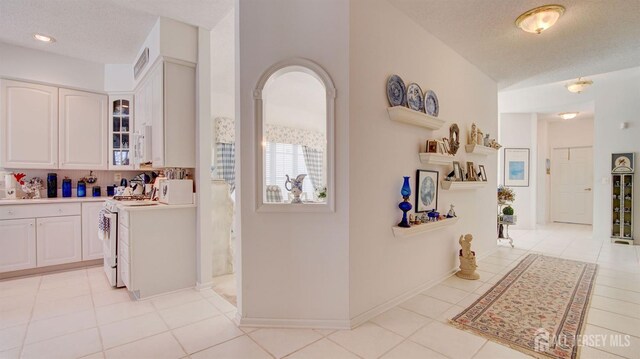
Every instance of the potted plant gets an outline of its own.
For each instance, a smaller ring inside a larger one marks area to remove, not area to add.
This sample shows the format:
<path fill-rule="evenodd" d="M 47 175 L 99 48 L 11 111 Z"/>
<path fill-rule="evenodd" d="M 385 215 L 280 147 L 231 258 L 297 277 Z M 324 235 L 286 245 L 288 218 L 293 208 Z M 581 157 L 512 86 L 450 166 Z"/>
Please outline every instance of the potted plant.
<path fill-rule="evenodd" d="M 507 203 L 508 202 L 513 202 L 515 199 L 515 194 L 513 190 L 511 188 L 500 185 L 498 188 L 497 193 L 498 203 L 502 205 Z"/>
<path fill-rule="evenodd" d="M 509 205 L 502 209 L 503 216 L 502 217 L 502 221 L 508 223 L 513 223 L 514 221 L 514 209 Z"/>

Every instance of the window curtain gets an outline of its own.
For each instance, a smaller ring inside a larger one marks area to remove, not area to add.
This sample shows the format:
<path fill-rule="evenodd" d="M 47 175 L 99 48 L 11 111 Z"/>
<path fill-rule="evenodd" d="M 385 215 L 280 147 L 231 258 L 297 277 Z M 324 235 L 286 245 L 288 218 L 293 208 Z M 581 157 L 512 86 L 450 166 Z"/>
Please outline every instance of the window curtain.
<path fill-rule="evenodd" d="M 317 149 L 312 148 L 307 146 L 302 146 L 305 164 L 314 189 L 324 187 L 324 183 L 322 183 L 323 173 L 323 152 Z"/>
<path fill-rule="evenodd" d="M 216 143 L 216 168 L 218 177 L 224 179 L 228 183 L 230 187 L 230 191 L 233 192 L 235 188 L 235 143 Z"/>

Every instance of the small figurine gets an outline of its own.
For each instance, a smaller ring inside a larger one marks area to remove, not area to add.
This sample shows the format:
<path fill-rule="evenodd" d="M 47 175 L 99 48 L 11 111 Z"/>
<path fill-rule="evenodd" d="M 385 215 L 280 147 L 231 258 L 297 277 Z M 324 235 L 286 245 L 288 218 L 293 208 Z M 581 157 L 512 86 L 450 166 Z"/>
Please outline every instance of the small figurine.
<path fill-rule="evenodd" d="M 450 210 L 448 212 L 446 217 L 448 218 L 452 218 L 457 217 L 455 212 L 454 210 L 454 206 L 452 203 L 450 206 Z"/>
<path fill-rule="evenodd" d="M 461 250 L 459 251 L 460 267 L 459 265 L 460 270 L 455 275 L 463 279 L 476 280 L 480 278 L 479 274 L 475 272 L 476 268 L 477 268 L 475 252 L 471 251 L 471 242 L 473 238 L 472 234 L 467 234 L 463 236 L 461 235 L 459 239 L 459 243 L 461 246 Z"/>
<path fill-rule="evenodd" d="M 489 147 L 490 145 L 490 135 L 488 134 L 486 134 L 484 138 L 483 144 L 485 145 L 483 146 Z"/>
<path fill-rule="evenodd" d="M 420 217 L 421 224 L 422 223 L 427 223 L 429 219 L 427 213 L 425 212 L 424 211 Z"/>
<path fill-rule="evenodd" d="M 301 204 L 302 202 L 300 197 L 303 192 L 303 181 L 307 175 L 305 174 L 300 174 L 294 179 L 290 179 L 289 175 L 286 175 L 287 180 L 285 182 L 285 189 L 290 192 L 293 196 L 291 203 L 294 204 Z"/>
<path fill-rule="evenodd" d="M 469 144 L 475 144 L 477 135 L 477 127 L 475 123 L 472 123 L 471 128 L 470 135 L 468 141 Z"/>

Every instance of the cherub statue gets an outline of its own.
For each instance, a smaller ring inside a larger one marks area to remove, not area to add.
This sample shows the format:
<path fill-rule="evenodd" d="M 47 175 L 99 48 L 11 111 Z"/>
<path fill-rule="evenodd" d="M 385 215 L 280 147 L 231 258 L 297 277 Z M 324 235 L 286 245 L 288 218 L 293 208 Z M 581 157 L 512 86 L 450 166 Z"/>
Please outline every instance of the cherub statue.
<path fill-rule="evenodd" d="M 476 261 L 475 252 L 471 251 L 471 241 L 473 240 L 473 236 L 470 234 L 463 235 L 465 236 L 460 235 L 459 244 L 461 245 L 461 249 L 459 253 L 460 264 L 459 268 L 461 269 L 455 275 L 463 279 L 476 280 L 480 278 L 479 274 L 475 272 L 477 267 Z"/>

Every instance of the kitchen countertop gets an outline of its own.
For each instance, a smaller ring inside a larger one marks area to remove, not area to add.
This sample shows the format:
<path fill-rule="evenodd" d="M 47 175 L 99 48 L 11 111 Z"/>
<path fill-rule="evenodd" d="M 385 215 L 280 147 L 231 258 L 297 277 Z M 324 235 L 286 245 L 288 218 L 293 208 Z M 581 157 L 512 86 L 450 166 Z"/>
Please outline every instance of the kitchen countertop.
<path fill-rule="evenodd" d="M 161 210 L 179 209 L 190 208 L 195 208 L 197 204 L 175 205 L 170 205 L 159 203 L 155 205 L 141 206 L 129 206 L 125 204 L 118 204 L 118 208 L 122 210 L 132 211 Z"/>
<path fill-rule="evenodd" d="M 106 200 L 111 197 L 58 197 L 56 198 L 51 198 L 29 199 L 0 199 L 0 205 L 12 205 L 35 204 L 52 204 L 67 203 L 90 202 L 100 202 Z"/>

